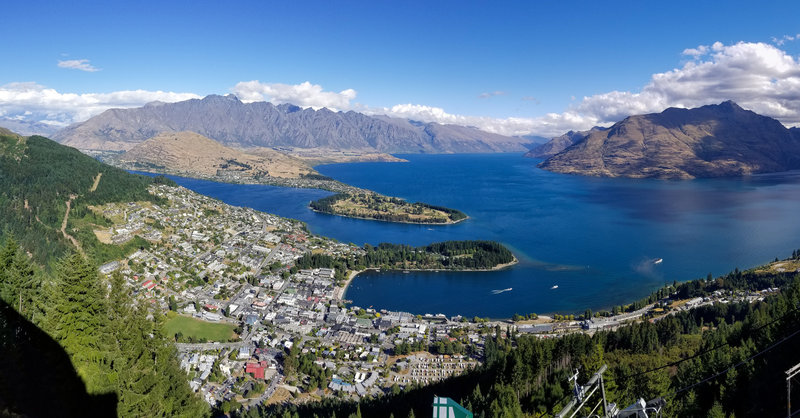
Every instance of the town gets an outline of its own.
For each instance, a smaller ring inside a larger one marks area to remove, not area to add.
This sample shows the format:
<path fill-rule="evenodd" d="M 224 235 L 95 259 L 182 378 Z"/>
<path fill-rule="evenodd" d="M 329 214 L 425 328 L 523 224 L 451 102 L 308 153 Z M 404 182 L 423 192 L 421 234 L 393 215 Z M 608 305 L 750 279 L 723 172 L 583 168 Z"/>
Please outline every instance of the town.
<path fill-rule="evenodd" d="M 139 303 L 145 303 L 164 317 L 164 333 L 175 342 L 190 386 L 210 404 L 224 411 L 244 406 L 290 402 L 307 402 L 333 396 L 355 399 L 400 391 L 409 386 L 429 384 L 470 370 L 483 363 L 485 337 L 517 332 L 548 338 L 572 332 L 592 333 L 602 329 L 611 329 L 649 317 L 651 321 L 680 310 L 709 303 L 761 299 L 764 294 L 715 295 L 714 299 L 691 299 L 677 306 L 653 303 L 635 311 L 576 319 L 569 316 L 515 318 L 515 322 L 391 311 L 348 305 L 343 291 L 357 272 L 337 272 L 330 268 L 300 268 L 294 263 L 305 254 L 323 254 L 336 257 L 356 256 L 364 250 L 352 244 L 345 244 L 311 234 L 303 223 L 246 208 L 232 206 L 180 187 L 154 184 L 150 191 L 167 203 L 138 202 L 105 205 L 91 209 L 114 222 L 113 227 L 94 231 L 102 242 L 122 244 L 139 237 L 147 243 L 122 260 L 111 261 L 99 267 L 101 275 L 122 274 Z"/>

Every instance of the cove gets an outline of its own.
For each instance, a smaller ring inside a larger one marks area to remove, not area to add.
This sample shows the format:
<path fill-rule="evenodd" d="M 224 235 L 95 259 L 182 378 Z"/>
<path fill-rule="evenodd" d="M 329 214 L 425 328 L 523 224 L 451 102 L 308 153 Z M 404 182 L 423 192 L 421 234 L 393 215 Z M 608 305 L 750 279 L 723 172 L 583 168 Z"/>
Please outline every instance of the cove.
<path fill-rule="evenodd" d="M 666 283 L 726 273 L 736 268 L 749 268 L 790 254 L 800 243 L 800 172 L 789 172 L 732 179 L 706 179 L 686 181 L 593 178 L 550 173 L 536 167 L 538 160 L 524 158 L 517 154 L 465 154 L 456 155 L 400 155 L 409 163 L 355 163 L 318 166 L 318 172 L 344 182 L 392 196 L 460 209 L 471 218 L 457 225 L 437 226 L 400 224 L 346 218 L 312 212 L 307 207 L 308 202 L 331 194 L 325 191 L 254 185 L 233 185 L 171 176 L 180 185 L 236 206 L 246 206 L 306 222 L 312 232 L 354 244 L 389 242 L 421 245 L 438 241 L 465 239 L 487 239 L 502 242 L 514 251 L 520 263 L 504 271 L 459 273 L 447 272 L 368 272 L 357 276 L 345 294 L 357 306 L 424 313 L 505 318 L 517 313 L 575 313 L 591 307 L 594 311 L 639 299 Z M 510 287 L 512 291 L 492 293 Z"/>

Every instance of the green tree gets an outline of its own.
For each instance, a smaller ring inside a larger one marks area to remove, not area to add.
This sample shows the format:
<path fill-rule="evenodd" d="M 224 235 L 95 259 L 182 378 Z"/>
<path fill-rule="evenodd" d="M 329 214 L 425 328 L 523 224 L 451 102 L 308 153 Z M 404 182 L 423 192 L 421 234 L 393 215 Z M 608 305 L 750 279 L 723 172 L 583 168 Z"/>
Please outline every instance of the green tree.
<path fill-rule="evenodd" d="M 20 314 L 33 321 L 40 319 L 40 311 L 41 307 L 40 300 L 40 278 L 35 272 L 32 262 L 27 255 L 18 245 L 13 237 L 9 237 L 0 251 L 0 297 L 17 310 Z"/>
<path fill-rule="evenodd" d="M 106 298 L 100 286 L 100 280 L 95 266 L 90 263 L 80 254 L 73 253 L 64 257 L 59 261 L 55 272 L 56 276 L 49 297 L 50 306 L 46 313 L 46 326 L 55 340 L 59 342 L 70 355 L 78 373 L 87 383 L 87 389 L 90 393 L 105 392 L 111 390 L 111 383 L 107 378 L 108 346 L 103 343 L 108 324 Z"/>

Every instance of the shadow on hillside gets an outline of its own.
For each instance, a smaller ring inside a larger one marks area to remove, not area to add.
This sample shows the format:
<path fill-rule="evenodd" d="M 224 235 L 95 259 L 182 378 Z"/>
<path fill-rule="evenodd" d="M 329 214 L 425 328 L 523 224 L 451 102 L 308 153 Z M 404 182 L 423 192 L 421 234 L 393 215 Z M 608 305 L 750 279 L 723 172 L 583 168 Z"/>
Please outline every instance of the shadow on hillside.
<path fill-rule="evenodd" d="M 85 416 L 116 417 L 117 394 L 90 395 L 86 392 L 85 385 L 73 367 L 67 354 L 60 345 L 43 331 L 17 313 L 11 306 L 0 299 L 0 416 L 60 417 Z"/>

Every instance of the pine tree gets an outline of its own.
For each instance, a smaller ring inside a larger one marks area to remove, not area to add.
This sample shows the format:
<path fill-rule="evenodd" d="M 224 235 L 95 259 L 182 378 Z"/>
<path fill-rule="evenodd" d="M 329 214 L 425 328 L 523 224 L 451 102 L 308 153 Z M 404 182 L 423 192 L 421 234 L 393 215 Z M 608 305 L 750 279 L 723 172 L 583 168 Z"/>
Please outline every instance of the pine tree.
<path fill-rule="evenodd" d="M 0 251 L 0 297 L 26 318 L 30 320 L 40 319 L 38 314 L 40 307 L 39 301 L 40 279 L 36 274 L 32 262 L 27 255 L 17 244 L 13 237 L 9 237 Z"/>
<path fill-rule="evenodd" d="M 87 390 L 91 393 L 106 393 L 113 389 L 108 379 L 109 370 L 106 364 L 109 347 L 103 344 L 108 325 L 106 299 L 100 285 L 99 276 L 95 267 L 80 254 L 74 253 L 61 259 L 56 268 L 56 278 L 50 293 L 49 307 L 46 313 L 45 326 L 55 340 L 61 344 L 70 356 L 77 371 L 87 383 Z"/>
<path fill-rule="evenodd" d="M 0 251 L 0 298 L 1 298 L 13 306 L 14 304 L 13 290 L 14 286 L 10 281 L 11 280 L 10 276 L 13 260 L 19 248 L 13 237 L 8 237 Z"/>

